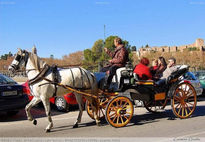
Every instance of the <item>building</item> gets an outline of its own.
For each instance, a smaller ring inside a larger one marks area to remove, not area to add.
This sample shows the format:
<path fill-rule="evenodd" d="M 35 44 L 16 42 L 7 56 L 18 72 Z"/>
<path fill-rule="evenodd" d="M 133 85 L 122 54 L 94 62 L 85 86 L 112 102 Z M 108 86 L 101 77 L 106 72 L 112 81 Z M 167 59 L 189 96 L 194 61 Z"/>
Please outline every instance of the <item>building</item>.
<path fill-rule="evenodd" d="M 205 48 L 204 40 L 200 38 L 197 38 L 199 39 L 195 39 L 197 40 L 192 44 L 177 46 L 163 46 L 157 47 L 159 46 L 149 47 L 145 47 L 139 48 L 136 52 L 137 56 L 139 57 L 144 55 L 148 53 L 155 52 L 182 52 L 187 49 L 191 49 L 189 50 L 193 49 L 196 50 L 201 51 L 203 52 Z"/>

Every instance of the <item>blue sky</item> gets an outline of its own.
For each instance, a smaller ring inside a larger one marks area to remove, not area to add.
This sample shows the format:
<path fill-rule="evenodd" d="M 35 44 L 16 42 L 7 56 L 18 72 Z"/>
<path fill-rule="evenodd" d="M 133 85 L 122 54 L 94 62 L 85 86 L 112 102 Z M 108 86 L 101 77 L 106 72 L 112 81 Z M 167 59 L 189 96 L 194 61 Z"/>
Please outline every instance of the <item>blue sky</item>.
<path fill-rule="evenodd" d="M 16 54 L 17 48 L 31 50 L 34 43 L 38 50 L 38 55 L 41 57 L 50 57 L 51 53 L 56 58 L 62 58 L 62 56 L 78 51 L 83 51 L 84 49 L 91 48 L 96 40 L 104 38 L 104 25 L 106 25 L 106 37 L 113 35 L 117 35 L 126 40 L 132 45 L 139 47 L 148 44 L 151 46 L 158 46 L 169 45 L 167 46 L 189 44 L 194 42 L 196 38 L 201 38 L 205 39 L 205 0 L 0 0 L 0 55 L 10 52 L 9 51 Z"/>

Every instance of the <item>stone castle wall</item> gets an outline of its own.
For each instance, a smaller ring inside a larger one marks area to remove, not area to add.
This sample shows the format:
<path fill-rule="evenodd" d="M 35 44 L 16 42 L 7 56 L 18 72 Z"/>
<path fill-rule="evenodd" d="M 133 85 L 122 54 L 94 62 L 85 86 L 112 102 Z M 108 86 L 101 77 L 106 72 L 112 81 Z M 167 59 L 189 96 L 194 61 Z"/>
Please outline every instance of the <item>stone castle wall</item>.
<path fill-rule="evenodd" d="M 140 56 L 142 56 L 146 54 L 152 52 L 150 51 L 161 52 L 182 52 L 186 49 L 196 47 L 198 50 L 203 51 L 203 50 L 205 47 L 204 40 L 199 38 L 192 44 L 185 45 L 179 46 L 163 46 L 157 47 L 159 46 L 149 47 L 141 48 L 137 51 L 137 55 Z"/>

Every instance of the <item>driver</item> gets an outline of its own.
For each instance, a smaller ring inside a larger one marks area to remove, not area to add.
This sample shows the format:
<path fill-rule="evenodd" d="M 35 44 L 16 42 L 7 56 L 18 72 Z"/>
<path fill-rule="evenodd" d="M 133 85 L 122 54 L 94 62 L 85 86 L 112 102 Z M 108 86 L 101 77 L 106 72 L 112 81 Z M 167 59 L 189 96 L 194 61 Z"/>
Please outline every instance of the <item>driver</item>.
<path fill-rule="evenodd" d="M 109 60 L 109 64 L 103 68 L 102 67 L 101 72 L 106 72 L 108 75 L 109 76 L 105 79 L 107 80 L 105 85 L 105 89 L 109 89 L 109 87 L 111 83 L 113 77 L 116 73 L 116 70 L 121 67 L 124 67 L 126 63 L 128 60 L 128 52 L 124 46 L 123 42 L 122 42 L 121 38 L 118 37 L 114 39 L 114 42 L 115 48 L 114 52 L 110 52 L 106 47 L 104 49 L 107 54 L 113 59 Z"/>

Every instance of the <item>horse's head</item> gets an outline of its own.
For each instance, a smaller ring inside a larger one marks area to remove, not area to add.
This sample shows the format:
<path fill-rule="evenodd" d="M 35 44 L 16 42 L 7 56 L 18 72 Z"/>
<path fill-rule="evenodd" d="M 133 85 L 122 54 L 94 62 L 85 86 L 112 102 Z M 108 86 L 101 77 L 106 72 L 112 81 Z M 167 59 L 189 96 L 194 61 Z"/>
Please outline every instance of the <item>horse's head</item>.
<path fill-rule="evenodd" d="M 18 52 L 16 54 L 14 59 L 8 68 L 8 70 L 12 72 L 13 73 L 20 69 L 20 67 L 24 64 L 26 66 L 28 60 L 29 54 L 26 50 L 24 50 L 18 49 Z"/>

